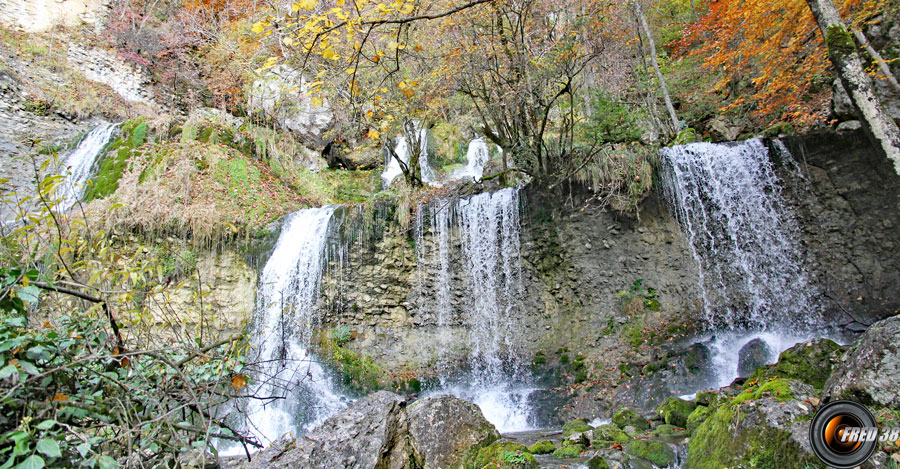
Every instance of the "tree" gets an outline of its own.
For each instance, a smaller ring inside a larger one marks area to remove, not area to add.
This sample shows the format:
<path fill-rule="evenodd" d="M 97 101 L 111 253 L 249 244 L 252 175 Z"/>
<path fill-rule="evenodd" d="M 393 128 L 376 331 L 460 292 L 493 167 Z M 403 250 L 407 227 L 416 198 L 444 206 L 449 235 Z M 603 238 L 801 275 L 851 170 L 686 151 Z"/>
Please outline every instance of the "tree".
<path fill-rule="evenodd" d="M 678 55 L 700 57 L 707 72 L 718 77 L 718 81 L 709 92 L 721 97 L 724 102 L 720 112 L 736 110 L 765 126 L 781 121 L 804 125 L 820 122 L 827 116 L 831 80 L 827 52 L 809 7 L 804 0 L 712 0 L 707 6 L 706 12 L 699 20 L 688 25 L 681 39 L 673 44 Z M 881 0 L 845 0 L 840 3 L 840 12 L 855 29 L 884 9 Z"/>
<path fill-rule="evenodd" d="M 663 96 L 667 111 L 672 122 L 672 127 L 675 132 L 679 132 L 681 125 L 673 105 L 666 83 L 658 62 L 655 41 L 639 1 L 634 1 L 633 4 L 635 15 L 645 36 L 646 36 L 650 53 L 650 59 L 658 80 L 660 91 Z"/>
<path fill-rule="evenodd" d="M 895 171 L 900 175 L 900 128 L 883 107 L 875 93 L 869 77 L 866 72 L 856 46 L 839 13 L 832 0 L 806 0 L 825 40 L 829 57 L 841 82 L 849 94 L 853 103 L 860 111 L 866 128 L 889 159 L 893 162 Z"/>

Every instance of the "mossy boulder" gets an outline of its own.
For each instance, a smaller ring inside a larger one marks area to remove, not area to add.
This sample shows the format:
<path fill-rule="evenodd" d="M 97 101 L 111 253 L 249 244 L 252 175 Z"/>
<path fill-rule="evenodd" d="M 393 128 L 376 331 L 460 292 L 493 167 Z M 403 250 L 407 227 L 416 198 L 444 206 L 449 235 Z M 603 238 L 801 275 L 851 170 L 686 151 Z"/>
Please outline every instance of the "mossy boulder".
<path fill-rule="evenodd" d="M 636 439 L 629 442 L 625 447 L 625 452 L 632 456 L 646 460 L 659 467 L 665 467 L 670 465 L 675 459 L 674 451 L 666 444 L 655 440 L 640 440 Z"/>
<path fill-rule="evenodd" d="M 591 458 L 587 463 L 588 469 L 610 469 L 610 467 L 606 460 L 602 457 L 598 455 Z"/>
<path fill-rule="evenodd" d="M 560 459 L 565 459 L 578 458 L 584 450 L 584 447 L 580 445 L 570 445 L 568 446 L 563 446 L 557 449 L 552 453 L 552 457 Z"/>
<path fill-rule="evenodd" d="M 624 428 L 627 426 L 632 426 L 639 431 L 648 430 L 650 427 L 648 421 L 633 410 L 627 407 L 617 411 L 613 416 L 612 421 L 618 428 Z"/>
<path fill-rule="evenodd" d="M 800 343 L 781 353 L 777 363 L 771 366 L 759 368 L 747 378 L 749 382 L 757 380 L 761 382 L 774 377 L 793 379 L 806 383 L 817 389 L 822 389 L 826 381 L 839 363 L 843 350 L 841 346 L 828 339 L 815 339 Z"/>
<path fill-rule="evenodd" d="M 688 416 L 685 428 L 690 432 L 691 432 L 701 425 L 706 419 L 709 415 L 710 411 L 710 407 L 704 406 L 697 406 L 692 413 Z"/>
<path fill-rule="evenodd" d="M 409 435 L 409 445 L 412 451 L 411 455 L 415 463 L 423 467 L 437 467 L 458 468 L 463 467 L 476 456 L 479 450 L 499 439 L 500 435 L 494 427 L 483 415 L 480 409 L 470 402 L 447 395 L 423 397 L 407 407 L 407 424 Z"/>
<path fill-rule="evenodd" d="M 608 445 L 614 443 L 624 444 L 632 438 L 629 435 L 621 429 L 616 426 L 611 424 L 601 425 L 593 430 L 593 437 L 595 446 L 604 444 Z"/>
<path fill-rule="evenodd" d="M 528 453 L 528 448 L 523 444 L 507 441 L 499 441 L 479 450 L 474 460 L 474 468 L 511 469 L 529 469 L 538 467 L 537 461 L 532 454 Z"/>
<path fill-rule="evenodd" d="M 666 424 L 662 424 L 655 428 L 652 432 L 653 436 L 664 437 L 677 437 L 686 436 L 687 432 L 685 431 L 684 427 L 679 427 L 674 425 Z"/>
<path fill-rule="evenodd" d="M 759 338 L 754 338 L 742 347 L 738 353 L 738 376 L 745 377 L 750 375 L 758 368 L 770 363 L 769 358 L 772 351 L 766 342 Z"/>
<path fill-rule="evenodd" d="M 593 429 L 587 423 L 582 420 L 574 420 L 568 422 L 564 424 L 563 429 L 563 436 L 564 438 L 576 433 L 579 433 L 591 431 Z"/>
<path fill-rule="evenodd" d="M 661 417 L 666 424 L 673 425 L 679 427 L 686 428 L 687 418 L 690 414 L 698 405 L 692 401 L 687 401 L 675 397 L 667 399 L 657 410 L 657 414 Z"/>
<path fill-rule="evenodd" d="M 718 469 L 724 467 L 803 467 L 807 465 L 819 467 L 818 459 L 811 453 L 808 441 L 808 421 L 814 412 L 812 406 L 804 401 L 814 398 L 815 390 L 807 384 L 790 380 L 774 380 L 757 386 L 749 386 L 739 394 L 731 398 L 721 395 L 716 406 L 708 408 L 706 418 L 692 431 L 689 443 L 688 459 L 683 466 L 688 469 Z M 700 419 L 693 416 L 692 421 Z"/>
<path fill-rule="evenodd" d="M 900 314 L 873 324 L 859 339 L 855 346 L 842 357 L 840 365 L 824 386 L 822 401 L 837 399 L 851 399 L 868 406 L 900 409 L 900 339 Z"/>
<path fill-rule="evenodd" d="M 556 446 L 552 441 L 548 440 L 541 440 L 528 447 L 528 451 L 532 454 L 550 454 L 556 450 Z"/>

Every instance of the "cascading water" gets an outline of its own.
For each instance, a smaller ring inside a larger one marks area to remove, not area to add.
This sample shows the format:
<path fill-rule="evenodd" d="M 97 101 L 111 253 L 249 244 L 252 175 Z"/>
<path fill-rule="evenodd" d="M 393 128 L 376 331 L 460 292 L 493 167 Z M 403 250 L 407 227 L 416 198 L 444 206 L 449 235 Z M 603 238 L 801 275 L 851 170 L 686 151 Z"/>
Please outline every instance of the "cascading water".
<path fill-rule="evenodd" d="M 260 276 L 252 333 L 253 342 L 248 361 L 252 361 L 253 386 L 250 395 L 255 396 L 242 402 L 243 424 L 260 442 L 267 444 L 292 431 L 297 432 L 310 429 L 332 414 L 346 407 L 348 399 L 335 392 L 330 378 L 310 352 L 313 331 L 318 321 L 315 311 L 329 224 L 335 207 L 331 206 L 298 211 L 287 217 L 275 247 Z"/>
<path fill-rule="evenodd" d="M 727 144 L 700 143 L 664 148 L 660 153 L 664 166 L 663 177 L 664 189 L 688 240 L 690 251 L 698 266 L 699 284 L 708 331 L 713 334 L 710 346 L 719 377 L 719 385 L 726 385 L 737 375 L 737 351 L 756 336 L 764 340 L 771 350 L 769 361 L 777 360 L 777 354 L 801 340 L 808 338 L 823 327 L 812 287 L 803 265 L 802 256 L 794 241 L 797 227 L 780 196 L 781 190 L 765 145 L 759 138 Z M 790 156 L 782 146 L 782 156 Z"/>
<path fill-rule="evenodd" d="M 519 197 L 517 188 L 453 200 L 438 200 L 431 205 L 431 229 L 433 238 L 431 253 L 424 252 L 424 242 L 417 243 L 420 288 L 434 291 L 435 302 L 430 306 L 434 309 L 438 328 L 442 330 L 454 319 L 451 250 L 454 238 L 459 241 L 460 276 L 466 300 L 459 313 L 459 319 L 466 329 L 465 347 L 468 351 L 467 373 L 459 378 L 442 377 L 441 390 L 474 402 L 501 432 L 520 431 L 530 429 L 527 399 L 532 389 L 527 387 L 527 375 L 520 365 L 519 346 L 515 332 L 515 315 L 518 299 L 522 294 L 519 235 Z M 436 271 L 432 280 L 420 271 L 430 264 Z M 420 218 L 417 222 L 417 238 L 421 239 L 424 224 Z M 444 344 L 449 340 L 442 336 L 439 340 Z"/>
<path fill-rule="evenodd" d="M 62 198 L 58 207 L 59 211 L 63 212 L 67 211 L 81 199 L 86 188 L 86 183 L 91 176 L 97 158 L 110 139 L 118 124 L 103 123 L 99 125 L 89 132 L 73 151 L 67 155 L 62 163 L 68 169 L 69 173 L 62 187 Z"/>
<path fill-rule="evenodd" d="M 405 136 L 400 136 L 394 139 L 394 152 L 398 158 L 394 158 L 388 153 L 386 164 L 381 176 L 384 187 L 389 187 L 395 178 L 403 174 L 401 167 L 401 160 L 404 165 L 409 163 L 410 152 L 409 143 Z M 423 183 L 433 185 L 439 185 L 436 180 L 433 170 L 429 167 L 427 137 L 428 134 L 427 129 L 417 129 L 416 132 L 420 153 L 419 157 L 420 175 Z"/>
<path fill-rule="evenodd" d="M 466 158 L 467 162 L 465 166 L 455 171 L 450 175 L 451 179 L 464 179 L 478 181 L 482 179 L 484 167 L 490 158 L 490 150 L 488 144 L 483 138 L 479 137 L 470 141 L 467 150 Z"/>

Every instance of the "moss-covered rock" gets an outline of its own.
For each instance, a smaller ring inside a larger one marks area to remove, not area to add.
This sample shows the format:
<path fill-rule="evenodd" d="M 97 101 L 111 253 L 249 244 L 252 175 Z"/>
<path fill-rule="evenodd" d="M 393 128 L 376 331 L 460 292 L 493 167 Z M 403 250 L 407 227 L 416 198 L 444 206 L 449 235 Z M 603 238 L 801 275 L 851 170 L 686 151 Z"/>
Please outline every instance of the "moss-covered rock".
<path fill-rule="evenodd" d="M 528 448 L 523 444 L 507 441 L 499 441 L 480 449 L 474 460 L 474 468 L 511 469 L 529 469 L 538 467 L 537 461 L 532 454 L 528 453 Z"/>
<path fill-rule="evenodd" d="M 630 440 L 631 438 L 626 432 L 611 423 L 606 425 L 602 425 L 593 430 L 594 445 L 597 446 L 607 445 L 615 443 L 623 444 Z"/>
<path fill-rule="evenodd" d="M 610 467 L 606 460 L 600 455 L 596 455 L 591 458 L 587 463 L 588 469 L 610 469 Z"/>
<path fill-rule="evenodd" d="M 633 410 L 629 408 L 624 408 L 614 413 L 612 420 L 613 424 L 620 428 L 624 428 L 627 426 L 631 426 L 641 431 L 649 429 L 649 425 L 648 421 Z"/>
<path fill-rule="evenodd" d="M 532 454 L 550 454 L 556 450 L 556 446 L 552 441 L 548 440 L 541 440 L 528 447 L 528 451 Z"/>
<path fill-rule="evenodd" d="M 584 447 L 580 445 L 571 445 L 567 446 L 563 446 L 555 450 L 551 455 L 555 458 L 561 459 L 578 458 L 584 450 Z"/>
<path fill-rule="evenodd" d="M 668 424 L 663 424 L 655 428 L 652 432 L 653 436 L 668 437 L 673 437 L 686 436 L 687 432 L 685 431 L 684 427 L 680 427 Z"/>
<path fill-rule="evenodd" d="M 809 451 L 808 436 L 808 418 L 813 413 L 812 406 L 804 402 L 816 393 L 812 387 L 798 381 L 774 380 L 757 386 L 749 386 L 732 398 L 720 395 L 717 406 L 708 408 L 706 418 L 692 431 L 689 444 L 688 459 L 683 467 L 690 469 L 709 469 L 727 467 L 803 467 L 808 464 L 819 468 L 817 458 Z M 695 416 L 692 421 L 700 419 Z"/>
<path fill-rule="evenodd" d="M 590 431 L 593 429 L 587 423 L 582 420 L 574 420 L 568 422 L 564 424 L 563 429 L 563 437 L 567 437 L 573 434 Z"/>
<path fill-rule="evenodd" d="M 691 401 L 686 401 L 676 397 L 672 397 L 667 399 L 657 410 L 657 414 L 662 418 L 666 424 L 673 425 L 683 428 L 686 427 L 687 418 L 690 414 L 698 405 Z"/>
<path fill-rule="evenodd" d="M 686 428 L 690 433 L 702 424 L 710 414 L 710 408 L 706 406 L 697 406 L 692 413 L 688 416 L 685 429 Z"/>
<path fill-rule="evenodd" d="M 636 440 L 629 441 L 625 448 L 626 453 L 632 456 L 647 460 L 659 467 L 665 467 L 670 465 L 675 459 L 674 451 L 666 444 L 655 440 Z"/>
<path fill-rule="evenodd" d="M 809 384 L 817 389 L 822 389 L 826 381 L 837 365 L 843 352 L 843 347 L 828 339 L 814 339 L 810 341 L 800 343 L 781 353 L 778 362 L 771 366 L 759 368 L 748 378 L 748 382 L 758 381 L 762 382 L 774 377 L 793 379 Z"/>
<path fill-rule="evenodd" d="M 119 136 L 108 143 L 98 161 L 96 173 L 91 179 L 91 184 L 86 187 L 83 199 L 87 202 L 105 197 L 114 192 L 118 187 L 119 181 L 127 168 L 129 160 L 134 150 L 144 144 L 147 140 L 149 127 L 141 118 L 125 121 L 120 127 Z"/>

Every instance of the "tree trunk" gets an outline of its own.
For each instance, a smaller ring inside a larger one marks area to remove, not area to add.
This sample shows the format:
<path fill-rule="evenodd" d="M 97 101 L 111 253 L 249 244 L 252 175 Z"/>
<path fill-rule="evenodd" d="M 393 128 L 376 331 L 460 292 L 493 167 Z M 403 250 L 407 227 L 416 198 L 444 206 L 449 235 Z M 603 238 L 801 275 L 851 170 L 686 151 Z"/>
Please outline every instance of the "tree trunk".
<path fill-rule="evenodd" d="M 866 50 L 869 55 L 896 92 L 900 93 L 900 84 L 890 69 L 887 63 L 884 59 L 871 45 L 863 33 L 857 30 L 858 31 L 854 31 L 854 35 L 859 42 Z"/>
<path fill-rule="evenodd" d="M 639 23 L 647 39 L 650 51 L 650 59 L 658 79 L 660 88 L 662 94 L 669 114 L 673 124 L 673 128 L 677 133 L 680 129 L 680 122 L 675 111 L 662 73 L 658 62 L 655 42 L 639 2 L 635 0 L 633 7 Z"/>
<path fill-rule="evenodd" d="M 864 68 L 863 64 L 852 37 L 845 26 L 832 0 L 806 0 L 824 37 L 830 58 L 843 85 L 851 99 L 862 115 L 865 127 L 893 164 L 896 172 L 900 175 L 900 129 L 892 118 L 884 109 L 875 93 L 870 79 Z"/>

